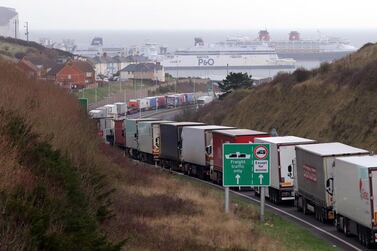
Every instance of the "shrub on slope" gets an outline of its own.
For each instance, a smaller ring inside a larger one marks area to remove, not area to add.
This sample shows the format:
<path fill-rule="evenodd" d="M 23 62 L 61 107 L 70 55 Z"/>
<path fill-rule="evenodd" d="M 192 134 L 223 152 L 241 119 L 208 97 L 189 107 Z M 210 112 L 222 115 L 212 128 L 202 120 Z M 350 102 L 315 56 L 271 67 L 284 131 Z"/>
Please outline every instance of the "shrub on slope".
<path fill-rule="evenodd" d="M 109 243 L 99 225 L 111 215 L 109 195 L 111 191 L 97 165 L 102 164 L 95 154 L 100 152 L 96 148 L 96 143 L 86 139 L 84 134 L 93 131 L 88 124 L 83 122 L 83 113 L 76 101 L 67 94 L 63 93 L 54 86 L 41 82 L 34 82 L 21 75 L 12 64 L 0 62 L 0 127 L 1 173 L 5 175 L 0 178 L 0 205 L 2 212 L 0 219 L 0 248 L 10 250 L 118 250 L 121 245 Z"/>

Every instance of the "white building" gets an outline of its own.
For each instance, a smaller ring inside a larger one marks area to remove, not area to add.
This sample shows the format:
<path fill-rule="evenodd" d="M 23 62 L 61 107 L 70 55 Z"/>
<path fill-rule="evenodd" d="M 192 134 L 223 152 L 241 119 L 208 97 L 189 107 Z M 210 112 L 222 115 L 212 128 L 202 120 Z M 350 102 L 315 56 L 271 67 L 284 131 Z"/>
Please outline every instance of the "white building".
<path fill-rule="evenodd" d="M 137 64 L 131 64 L 124 68 L 120 71 L 120 79 L 123 80 L 128 80 L 133 79 L 138 80 L 142 79 L 143 80 L 149 80 L 161 82 L 165 82 L 165 74 L 164 67 L 159 63 L 139 63 Z"/>
<path fill-rule="evenodd" d="M 0 6 L 0 36 L 16 38 L 20 37 L 19 36 L 19 25 L 18 14 L 15 9 L 11 8 L 3 7 Z"/>
<path fill-rule="evenodd" d="M 96 74 L 96 76 L 102 75 L 110 77 L 117 73 L 126 67 L 131 64 L 135 64 L 147 62 L 149 60 L 145 57 L 141 56 L 130 56 L 126 57 L 120 56 L 111 57 L 105 54 L 104 55 L 95 57 L 90 59 L 90 60 L 94 66 Z"/>

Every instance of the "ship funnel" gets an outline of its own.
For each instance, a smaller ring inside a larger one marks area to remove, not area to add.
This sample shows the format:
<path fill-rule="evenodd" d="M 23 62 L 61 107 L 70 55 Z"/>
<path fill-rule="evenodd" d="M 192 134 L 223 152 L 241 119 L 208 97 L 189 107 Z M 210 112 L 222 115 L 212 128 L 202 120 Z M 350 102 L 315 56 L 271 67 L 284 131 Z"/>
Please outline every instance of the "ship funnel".
<path fill-rule="evenodd" d="M 268 31 L 266 30 L 260 30 L 258 34 L 258 37 L 260 41 L 270 41 L 270 36 Z"/>
<path fill-rule="evenodd" d="M 193 45 L 198 46 L 204 46 L 204 42 L 202 38 L 197 37 L 193 40 L 195 40 L 195 44 Z"/>
<path fill-rule="evenodd" d="M 299 41 L 300 39 L 300 33 L 296 31 L 291 31 L 289 34 L 289 40 L 292 41 Z"/>

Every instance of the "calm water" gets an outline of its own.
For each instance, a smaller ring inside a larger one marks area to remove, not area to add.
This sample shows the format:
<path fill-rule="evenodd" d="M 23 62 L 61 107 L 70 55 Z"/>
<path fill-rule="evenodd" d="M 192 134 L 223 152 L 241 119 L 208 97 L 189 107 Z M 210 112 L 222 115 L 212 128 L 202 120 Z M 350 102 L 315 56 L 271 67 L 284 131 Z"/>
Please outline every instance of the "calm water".
<path fill-rule="evenodd" d="M 92 38 L 98 36 L 104 38 L 104 46 L 109 47 L 129 47 L 143 44 L 147 42 L 154 42 L 168 47 L 170 52 L 180 48 L 186 48 L 192 46 L 194 37 L 202 37 L 206 43 L 211 43 L 225 40 L 229 36 L 246 36 L 253 39 L 257 37 L 258 30 L 235 30 L 179 31 L 150 31 L 146 30 L 136 31 L 129 30 L 119 31 L 31 31 L 31 39 L 38 42 L 40 38 L 48 38 L 60 42 L 64 39 L 74 39 L 79 48 L 86 48 L 90 45 Z M 320 32 L 316 30 L 300 30 L 302 39 L 317 39 L 321 36 L 339 37 L 348 40 L 353 46 L 360 47 L 368 42 L 377 42 L 377 30 L 321 30 Z M 226 70 L 179 70 L 178 72 L 174 70 L 169 72 L 174 76 L 186 77 L 188 76 L 209 77 L 215 79 L 222 79 L 226 74 Z M 267 70 L 259 69 L 246 71 L 250 74 L 256 77 L 264 77 L 273 76 L 281 70 Z M 271 38 L 276 40 L 287 39 L 289 30 L 269 30 Z M 320 62 L 316 60 L 310 60 L 306 61 L 297 61 L 297 67 L 303 67 L 311 69 L 319 66 Z M 232 69 L 227 70 L 232 71 Z"/>

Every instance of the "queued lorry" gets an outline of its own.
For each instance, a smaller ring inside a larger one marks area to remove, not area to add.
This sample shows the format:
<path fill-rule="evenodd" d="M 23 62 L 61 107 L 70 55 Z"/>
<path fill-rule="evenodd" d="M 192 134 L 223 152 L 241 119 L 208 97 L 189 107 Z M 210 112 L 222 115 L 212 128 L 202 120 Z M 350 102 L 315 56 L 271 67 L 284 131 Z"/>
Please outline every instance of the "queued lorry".
<path fill-rule="evenodd" d="M 127 103 L 123 102 L 116 102 L 118 103 L 114 103 L 114 104 L 116 108 L 116 112 L 117 116 L 125 116 L 127 113 Z"/>
<path fill-rule="evenodd" d="M 118 146 L 119 147 L 124 148 L 125 146 L 125 117 L 119 117 L 114 119 L 114 144 Z"/>
<path fill-rule="evenodd" d="M 159 161 L 160 149 L 160 124 L 173 122 L 172 121 L 160 120 L 155 121 L 139 121 L 137 130 L 138 130 L 138 159 L 139 159 L 145 162 L 151 163 Z"/>
<path fill-rule="evenodd" d="M 296 166 L 297 173 L 294 174 L 297 181 L 297 188 L 295 194 L 295 205 L 299 211 L 303 211 L 306 214 L 314 213 L 316 219 L 322 222 L 331 222 L 335 220 L 334 203 L 334 174 L 335 158 L 339 157 L 363 155 L 367 155 L 370 153 L 366 150 L 357 148 L 337 142 L 333 142 L 331 143 L 326 143 L 302 145 L 296 146 Z"/>
<path fill-rule="evenodd" d="M 189 126 L 201 126 L 205 124 L 197 122 L 174 122 L 172 123 L 168 123 L 160 124 L 160 130 L 161 138 L 160 145 L 161 143 L 160 150 L 160 162 L 163 167 L 178 171 L 181 171 L 181 164 L 182 142 L 182 131 L 184 127 Z"/>
<path fill-rule="evenodd" d="M 336 213 L 336 227 L 339 232 L 343 232 L 346 236 L 353 235 L 357 236 L 361 244 L 369 248 L 373 244 L 377 243 L 377 202 L 374 198 L 377 194 L 377 155 L 372 156 L 361 156 L 341 157 L 335 159 L 334 174 L 334 209 Z"/>
<path fill-rule="evenodd" d="M 140 122 L 147 121 L 155 121 L 159 119 L 151 118 L 138 118 L 136 119 L 126 119 L 125 125 L 126 131 L 126 138 L 125 136 L 126 144 L 126 150 L 131 157 L 137 159 L 138 157 L 139 142 L 138 139 L 138 125 Z"/>
<path fill-rule="evenodd" d="M 270 185 L 266 191 L 265 195 L 270 199 L 273 203 L 278 204 L 283 201 L 294 201 L 295 198 L 294 193 L 294 172 L 293 168 L 296 157 L 296 153 L 295 148 L 297 145 L 310 144 L 316 143 L 316 141 L 309 139 L 293 136 L 279 136 L 277 137 L 273 137 L 259 138 L 255 139 L 255 143 L 270 144 L 270 175 L 271 173 Z M 256 194 L 260 195 L 260 188 L 256 186 L 255 190 Z"/>
<path fill-rule="evenodd" d="M 187 126 L 183 128 L 182 133 L 182 163 L 183 172 L 189 175 L 195 176 L 204 179 L 209 180 L 210 176 L 210 167 L 213 160 L 212 147 L 213 144 L 212 133 L 213 130 L 219 130 L 236 129 L 233 127 L 222 126 L 212 125 L 206 125 L 202 126 Z"/>
<path fill-rule="evenodd" d="M 263 137 L 270 137 L 269 133 L 252 130 L 246 129 L 231 129 L 229 130 L 215 130 L 212 132 L 213 142 L 213 164 L 210 168 L 210 178 L 213 182 L 218 184 L 222 184 L 223 160 L 223 143 L 254 143 L 256 138 Z"/>

